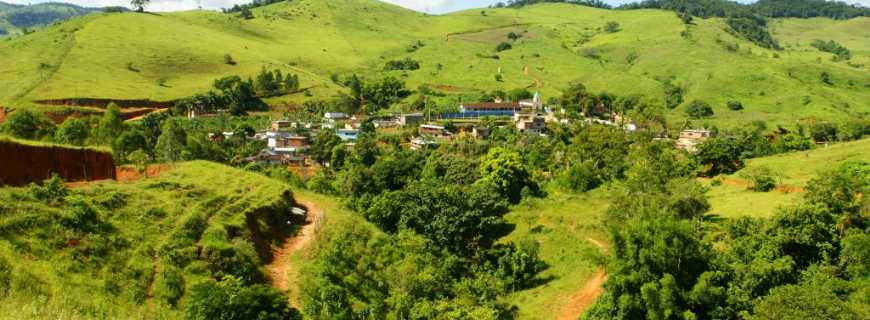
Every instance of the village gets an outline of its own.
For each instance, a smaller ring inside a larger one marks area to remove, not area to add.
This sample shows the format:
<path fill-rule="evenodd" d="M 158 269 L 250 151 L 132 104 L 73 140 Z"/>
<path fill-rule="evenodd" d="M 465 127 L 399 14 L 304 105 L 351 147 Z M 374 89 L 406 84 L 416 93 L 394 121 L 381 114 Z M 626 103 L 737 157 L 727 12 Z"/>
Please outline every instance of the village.
<path fill-rule="evenodd" d="M 449 143 L 457 137 L 466 136 L 476 139 L 487 139 L 492 128 L 484 122 L 495 123 L 500 128 L 513 128 L 517 133 L 547 136 L 549 123 L 570 124 L 572 120 L 564 110 L 545 105 L 540 94 L 536 93 L 532 99 L 510 102 L 498 100 L 493 102 L 473 103 L 460 103 L 458 107 L 459 112 L 441 114 L 435 117 L 425 115 L 421 112 L 397 114 L 388 119 L 368 119 L 364 116 L 351 115 L 339 112 L 325 112 L 320 122 L 300 122 L 282 119 L 272 121 L 271 126 L 257 132 L 252 138 L 266 142 L 266 147 L 254 156 L 246 158 L 247 162 L 275 165 L 286 165 L 290 167 L 308 167 L 316 165 L 309 154 L 313 138 L 324 130 L 332 131 L 343 142 L 347 149 L 351 150 L 362 132 L 364 123 L 369 120 L 376 131 L 394 131 L 401 130 L 409 132 L 414 136 L 402 146 L 412 150 L 435 148 L 441 144 Z M 685 129 L 674 142 L 677 148 L 693 153 L 697 151 L 697 146 L 712 137 L 711 131 L 703 129 Z M 621 128 L 628 133 L 638 131 L 637 125 L 618 115 L 605 114 L 604 118 L 592 116 L 585 116 L 579 120 L 586 125 L 601 125 Z M 208 135 L 212 140 L 232 137 L 233 132 L 225 132 L 222 136 Z M 657 140 L 669 140 L 666 136 Z"/>

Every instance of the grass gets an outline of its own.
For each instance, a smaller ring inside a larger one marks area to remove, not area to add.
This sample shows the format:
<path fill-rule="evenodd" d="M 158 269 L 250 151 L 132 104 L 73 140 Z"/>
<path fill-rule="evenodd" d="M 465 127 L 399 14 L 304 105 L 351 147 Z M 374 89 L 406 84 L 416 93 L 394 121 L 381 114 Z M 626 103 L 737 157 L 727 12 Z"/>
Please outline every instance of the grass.
<path fill-rule="evenodd" d="M 708 194 L 712 207 L 711 212 L 725 217 L 751 216 L 756 217 L 768 217 L 774 214 L 777 208 L 796 203 L 802 196 L 801 190 L 810 180 L 826 170 L 833 168 L 846 161 L 861 159 L 865 160 L 870 159 L 870 138 L 858 141 L 835 144 L 827 147 L 821 146 L 813 150 L 783 154 L 749 160 L 743 170 L 732 175 L 723 177 L 725 181 L 721 186 L 711 186 L 711 190 Z M 747 190 L 748 183 L 742 178 L 742 174 L 760 168 L 769 168 L 776 179 L 779 186 L 785 186 L 797 192 L 786 193 L 780 190 L 763 193 Z"/>
<path fill-rule="evenodd" d="M 865 116 L 870 112 L 867 69 L 836 62 L 808 45 L 812 38 L 835 39 L 853 50 L 853 64 L 870 64 L 866 38 L 870 37 L 870 17 L 839 21 L 827 19 L 787 19 L 774 21 L 772 31 L 787 50 L 775 53 L 729 34 L 722 19 L 696 19 L 694 25 L 686 27 L 672 12 L 653 10 L 613 11 L 563 4 L 544 4 L 515 9 L 472 10 L 439 16 L 429 16 L 372 0 L 342 0 L 332 1 L 298 0 L 254 9 L 255 20 L 244 20 L 232 15 L 204 11 L 152 14 L 91 14 L 24 36 L 0 42 L 0 54 L 7 58 L 0 64 L 0 74 L 9 76 L 0 88 L 0 104 L 31 107 L 37 99 L 77 97 L 174 99 L 207 90 L 215 78 L 235 74 L 252 77 L 262 67 L 300 74 L 303 87 L 310 87 L 312 98 L 301 94 L 269 100 L 277 105 L 298 103 L 305 100 L 327 98 L 344 89 L 329 80 L 329 75 L 359 73 L 371 78 L 389 75 L 404 79 L 412 89 L 424 84 L 451 89 L 447 98 L 438 99 L 441 104 L 453 104 L 460 94 L 476 94 L 480 91 L 527 87 L 549 97 L 557 96 L 570 81 L 582 81 L 592 92 L 606 91 L 620 95 L 641 94 L 661 105 L 663 98 L 663 82 L 669 81 L 686 88 L 686 102 L 699 98 L 712 104 L 717 115 L 707 121 L 724 126 L 740 125 L 749 119 L 792 125 L 797 120 L 820 118 L 835 120 Z M 420 61 L 422 69 L 415 71 L 382 71 L 385 61 L 407 58 Z M 496 43 L 507 41 L 509 31 L 523 35 L 510 50 L 498 53 L 499 59 L 485 58 L 495 54 Z M 601 31 L 608 21 L 618 21 L 622 30 L 613 34 Z M 739 100 L 747 107 L 741 112 L 727 110 L 728 100 Z M 835 85 L 823 85 L 818 78 L 822 70 L 831 73 Z M 673 123 L 686 121 L 681 107 L 668 114 Z M 222 60 L 228 53 L 239 63 L 233 67 Z M 407 48 L 418 41 L 426 45 L 414 51 Z M 726 50 L 726 43 L 740 46 L 736 51 Z M 494 80 L 500 69 L 504 82 Z M 589 51 L 594 51 L 598 57 L 589 59 Z M 127 69 L 131 63 L 137 71 Z"/>
<path fill-rule="evenodd" d="M 0 134 L 0 142 L 10 142 L 23 145 L 40 147 L 55 148 L 60 148 L 80 150 L 84 149 L 102 152 L 112 152 L 111 148 L 107 146 L 78 146 L 39 141 L 32 140 L 20 139 L 2 134 Z"/>
<path fill-rule="evenodd" d="M 288 206 L 289 188 L 282 183 L 254 174 L 242 172 L 219 164 L 198 161 L 178 164 L 160 176 L 130 183 L 96 182 L 72 191 L 73 195 L 84 197 L 97 211 L 97 227 L 87 233 L 74 230 L 64 224 L 71 210 L 69 202 L 51 206 L 49 202 L 32 198 L 26 188 L 0 188 L 0 253 L 13 267 L 11 290 L 7 296 L 0 298 L 0 319 L 56 318 L 61 319 L 182 319 L 183 301 L 174 308 L 163 298 L 169 293 L 162 287 L 167 270 L 179 268 L 184 280 L 181 287 L 187 288 L 210 277 L 210 263 L 194 254 L 191 262 L 184 267 L 173 267 L 169 257 L 201 250 L 208 251 L 220 247 L 238 248 L 253 247 L 252 237 L 267 241 L 270 229 L 261 227 L 270 219 L 266 217 Z M 203 231 L 198 237 L 189 223 L 191 217 L 205 215 Z M 249 231 L 256 228 L 249 221 L 261 226 L 259 231 Z M 149 288 L 153 288 L 154 298 L 148 297 Z M 178 236 L 192 233 L 192 237 Z"/>
<path fill-rule="evenodd" d="M 557 192 L 544 199 L 534 199 L 517 206 L 505 217 L 508 222 L 515 225 L 516 229 L 504 240 L 513 241 L 525 239 L 532 239 L 540 243 L 540 256 L 550 267 L 538 276 L 546 282 L 542 285 L 515 293 L 507 297 L 507 302 L 518 307 L 520 319 L 552 319 L 568 302 L 571 295 L 582 288 L 584 284 L 603 261 L 603 256 L 597 247 L 586 239 L 591 238 L 607 243 L 606 233 L 600 229 L 600 219 L 609 202 L 606 198 L 606 191 L 599 190 L 584 195 L 571 195 Z"/>
<path fill-rule="evenodd" d="M 371 225 L 359 216 L 352 213 L 341 203 L 341 200 L 335 197 L 320 194 L 305 190 L 299 190 L 294 195 L 297 199 L 313 203 L 325 214 L 325 219 L 316 231 L 318 234 L 330 230 L 339 229 L 343 226 L 354 224 L 361 224 L 368 225 L 375 230 L 377 228 Z M 291 290 L 288 293 L 291 305 L 299 308 L 302 304 L 302 299 L 301 292 L 298 291 L 300 277 L 300 271 L 305 269 L 310 264 L 314 262 L 315 254 L 315 250 L 300 250 L 290 257 L 293 268 L 291 268 L 289 277 Z"/>

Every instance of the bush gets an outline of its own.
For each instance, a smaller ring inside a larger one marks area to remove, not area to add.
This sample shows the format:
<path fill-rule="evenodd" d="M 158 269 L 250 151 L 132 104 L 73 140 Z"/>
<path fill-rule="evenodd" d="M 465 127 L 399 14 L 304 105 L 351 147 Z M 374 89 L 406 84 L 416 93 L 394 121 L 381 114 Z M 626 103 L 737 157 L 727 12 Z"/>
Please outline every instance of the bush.
<path fill-rule="evenodd" d="M 63 202 L 64 198 L 69 194 L 68 188 L 64 185 L 64 181 L 57 174 L 53 174 L 51 178 L 44 181 L 42 185 L 30 184 L 29 190 L 32 196 L 37 199 L 45 202 L 50 205 L 54 205 Z"/>
<path fill-rule="evenodd" d="M 687 106 L 685 111 L 688 116 L 692 118 L 698 119 L 710 117 L 714 115 L 714 112 L 711 106 L 708 103 L 698 100 L 693 101 Z"/>
<path fill-rule="evenodd" d="M 730 101 L 728 101 L 727 106 L 730 110 L 737 111 L 745 109 L 740 101 L 732 100 Z"/>
<path fill-rule="evenodd" d="M 90 129 L 88 125 L 79 119 L 70 119 L 65 121 L 55 134 L 55 141 L 59 143 L 83 146 L 88 138 Z"/>
<path fill-rule="evenodd" d="M 815 142 L 832 142 L 837 140 L 838 134 L 838 128 L 833 124 L 825 122 L 817 123 L 811 126 L 810 131 L 812 137 Z"/>
<path fill-rule="evenodd" d="M 511 44 L 506 42 L 501 42 L 501 43 L 497 45 L 496 50 L 498 52 L 500 52 L 512 49 L 513 48 Z"/>
<path fill-rule="evenodd" d="M 420 69 L 420 65 L 419 62 L 409 58 L 402 60 L 396 60 L 388 61 L 385 65 L 384 70 L 388 71 L 403 70 L 407 70 L 411 71 Z"/>
<path fill-rule="evenodd" d="M 562 184 L 567 188 L 574 191 L 585 192 L 596 188 L 602 184 L 602 179 L 598 173 L 597 173 L 593 163 L 589 161 L 586 161 L 582 163 L 576 163 L 569 167 L 562 177 Z"/>
<path fill-rule="evenodd" d="M 168 304 L 175 307 L 184 293 L 185 284 L 183 274 L 179 269 L 166 266 L 160 273 L 156 280 L 155 287 L 155 295 Z"/>
<path fill-rule="evenodd" d="M 264 320 L 276 320 L 299 319 L 298 311 L 291 309 L 288 304 L 286 296 L 279 291 L 264 285 L 245 286 L 237 279 L 228 277 L 219 282 L 210 281 L 198 284 L 192 287 L 189 301 L 186 311 L 186 320 L 208 320 L 212 319 L 235 320 L 247 320 L 251 319 Z"/>
<path fill-rule="evenodd" d="M 769 176 L 765 175 L 758 175 L 753 178 L 751 190 L 758 192 L 767 192 L 772 191 L 776 187 L 776 183 L 775 179 Z"/>
<path fill-rule="evenodd" d="M 62 222 L 64 226 L 82 232 L 92 231 L 100 222 L 97 211 L 94 207 L 83 198 L 79 197 L 74 197 L 69 201 L 70 205 L 66 212 L 64 213 Z"/>
<path fill-rule="evenodd" d="M 237 63 L 230 54 L 226 54 L 224 57 L 224 63 L 228 65 L 236 65 Z"/>
<path fill-rule="evenodd" d="M 43 115 L 34 113 L 28 110 L 21 110 L 11 114 L 7 119 L 3 127 L 3 131 L 14 137 L 25 139 L 40 139 L 46 136 L 53 136 L 55 132 L 56 128 L 55 124 Z"/>
<path fill-rule="evenodd" d="M 8 292 L 11 283 L 12 277 L 12 267 L 9 263 L 4 257 L 0 256 L 0 297 L 4 297 Z"/>
<path fill-rule="evenodd" d="M 621 30 L 620 28 L 620 24 L 618 22 L 614 21 L 610 21 L 608 22 L 607 22 L 604 28 L 605 32 L 610 33 L 615 33 Z"/>

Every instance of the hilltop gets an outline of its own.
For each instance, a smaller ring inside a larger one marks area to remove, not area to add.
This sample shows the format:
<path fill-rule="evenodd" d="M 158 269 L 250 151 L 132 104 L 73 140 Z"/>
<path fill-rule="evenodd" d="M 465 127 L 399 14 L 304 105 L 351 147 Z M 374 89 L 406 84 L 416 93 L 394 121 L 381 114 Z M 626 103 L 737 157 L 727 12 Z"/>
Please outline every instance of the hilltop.
<path fill-rule="evenodd" d="M 238 15 L 203 11 L 151 14 L 123 13 L 99 13 L 73 19 L 26 36 L 0 42 L 0 53 L 8 58 L 0 63 L 0 73 L 8 75 L 0 87 L 0 105 L 28 106 L 37 100 L 83 97 L 94 98 L 172 100 L 207 91 L 214 79 L 229 75 L 254 76 L 262 67 L 296 73 L 314 99 L 324 99 L 346 89 L 329 79 L 357 74 L 366 78 L 399 77 L 413 90 L 424 84 L 447 96 L 438 101 L 448 106 L 461 98 L 499 89 L 531 88 L 549 97 L 557 96 L 573 81 L 583 82 L 593 93 L 604 91 L 621 96 L 642 95 L 659 104 L 664 104 L 667 83 L 682 88 L 685 104 L 697 98 L 711 103 L 717 115 L 710 121 L 732 126 L 750 118 L 789 124 L 799 120 L 865 118 L 870 110 L 870 77 L 867 67 L 870 63 L 870 17 L 838 20 L 824 18 L 771 20 L 769 29 L 783 50 L 765 49 L 731 31 L 724 18 L 695 19 L 688 26 L 673 12 L 653 9 L 633 10 L 607 10 L 567 4 L 545 3 L 516 8 L 476 9 L 435 17 L 372 0 L 345 0 L 323 1 L 300 0 L 253 8 L 254 19 L 244 19 Z M 834 61 L 833 56 L 810 45 L 815 40 L 833 40 L 852 51 L 849 61 Z M 385 62 L 407 58 L 420 62 L 416 71 L 384 71 Z M 300 94 L 276 100 L 281 104 L 313 99 Z M 732 99 L 745 105 L 744 111 L 730 111 L 726 106 Z M 679 106 L 670 113 L 676 122 L 685 119 Z M 500 42 L 512 43 L 512 50 L 495 52 Z M 617 30 L 605 31 L 608 22 L 617 22 Z M 519 36 L 514 42 L 507 37 L 511 32 Z M 224 63 L 229 54 L 237 64 Z M 820 79 L 827 73 L 827 84 Z"/>

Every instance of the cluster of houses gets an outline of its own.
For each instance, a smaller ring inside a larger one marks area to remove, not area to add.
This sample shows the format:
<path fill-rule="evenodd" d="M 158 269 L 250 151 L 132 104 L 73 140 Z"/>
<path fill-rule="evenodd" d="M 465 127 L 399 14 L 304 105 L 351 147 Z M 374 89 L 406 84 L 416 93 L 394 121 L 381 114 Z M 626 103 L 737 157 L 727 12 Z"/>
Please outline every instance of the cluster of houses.
<path fill-rule="evenodd" d="M 439 119 L 478 119 L 484 117 L 510 117 L 517 131 L 529 134 L 544 134 L 548 123 L 567 123 L 564 110 L 559 114 L 545 108 L 538 93 L 532 99 L 515 102 L 465 103 L 459 105 L 459 113 L 442 115 Z M 246 160 L 293 166 L 307 166 L 312 165 L 308 156 L 311 142 L 308 137 L 294 133 L 300 124 L 293 122 L 281 120 L 273 122 L 269 129 L 254 136 L 265 141 L 268 146 L 255 156 Z M 397 127 L 416 127 L 417 136 L 411 139 L 407 146 L 411 149 L 418 150 L 433 147 L 452 139 L 457 134 L 442 125 L 429 122 L 422 112 L 396 115 L 393 119 L 371 121 L 376 129 L 383 129 Z M 336 134 L 348 147 L 352 147 L 360 134 L 361 121 L 355 117 L 343 113 L 329 112 L 324 114 L 322 124 L 301 124 L 314 135 L 319 130 L 333 130 Z M 684 130 L 676 142 L 678 148 L 691 152 L 697 152 L 697 146 L 711 137 L 711 132 L 707 130 Z M 458 127 L 465 134 L 481 140 L 490 136 L 490 128 L 476 125 L 472 120 L 472 124 Z M 637 127 L 620 119 L 612 121 L 589 118 L 585 122 L 611 126 L 619 126 L 629 132 L 636 131 Z M 230 138 L 233 133 L 229 132 L 219 136 L 214 136 L 213 139 Z"/>

